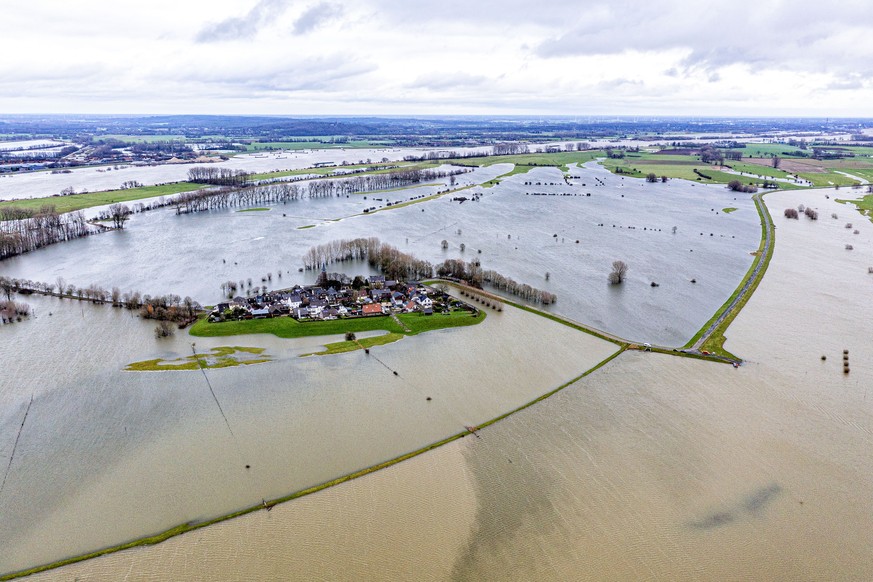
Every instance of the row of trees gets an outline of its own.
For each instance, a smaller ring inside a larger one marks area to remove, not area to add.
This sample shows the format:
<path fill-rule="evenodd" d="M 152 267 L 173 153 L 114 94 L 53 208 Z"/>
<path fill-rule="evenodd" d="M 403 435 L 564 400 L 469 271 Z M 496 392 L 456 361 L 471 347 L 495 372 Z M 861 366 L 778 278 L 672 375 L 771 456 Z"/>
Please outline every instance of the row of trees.
<path fill-rule="evenodd" d="M 87 222 L 82 211 L 77 211 L 61 214 L 55 211 L 53 207 L 45 207 L 29 218 L 6 219 L 0 222 L 0 260 L 38 249 L 48 245 L 89 235 L 94 232 Z"/>
<path fill-rule="evenodd" d="M 79 287 L 67 283 L 63 277 L 58 277 L 55 283 L 50 283 L 0 276 L 0 291 L 7 301 L 11 301 L 12 295 L 17 292 L 26 292 L 61 296 L 103 304 L 111 303 L 114 307 L 123 307 L 130 310 L 140 310 L 140 315 L 145 318 L 185 323 L 193 320 L 202 307 L 189 296 L 182 298 L 175 294 L 155 295 L 143 294 L 138 291 L 123 292 L 116 286 L 110 290 L 95 284 Z"/>
<path fill-rule="evenodd" d="M 311 198 L 323 197 L 404 187 L 449 176 L 453 176 L 470 171 L 466 169 L 457 169 L 449 171 L 426 169 L 402 169 L 378 174 L 373 174 L 348 178 L 317 180 L 308 183 L 308 193 Z"/>
<path fill-rule="evenodd" d="M 438 276 L 467 282 L 471 287 L 482 288 L 484 283 L 488 283 L 499 290 L 520 297 L 525 300 L 548 305 L 554 303 L 557 298 L 555 294 L 520 283 L 493 270 L 483 270 L 479 261 L 475 260 L 467 262 L 457 259 L 447 259 L 435 269 Z"/>
<path fill-rule="evenodd" d="M 226 168 L 220 168 L 199 166 L 189 169 L 188 174 L 188 182 L 207 184 L 222 186 L 244 186 L 247 182 L 250 174 L 242 170 L 234 170 Z"/>
<path fill-rule="evenodd" d="M 513 142 L 508 143 L 501 143 L 495 144 L 492 148 L 492 155 L 498 156 L 499 155 L 507 155 L 526 154 L 530 151 L 528 146 L 523 143 Z"/>
<path fill-rule="evenodd" d="M 309 270 L 316 269 L 331 263 L 352 260 L 366 260 L 370 266 L 377 269 L 390 279 L 400 279 L 404 280 L 428 278 L 433 276 L 433 265 L 427 261 L 421 260 L 373 237 L 364 238 L 337 240 L 311 247 L 303 257 L 305 268 Z"/>
<path fill-rule="evenodd" d="M 176 206 L 177 213 L 190 213 L 203 211 L 216 208 L 222 208 L 234 206 L 247 206 L 264 203 L 286 202 L 302 197 L 303 191 L 298 185 L 282 183 L 275 183 L 265 185 L 237 188 L 227 187 L 182 193 L 170 199 L 169 204 Z"/>
<path fill-rule="evenodd" d="M 553 293 L 532 287 L 529 285 L 520 283 L 493 270 L 487 270 L 482 273 L 483 280 L 499 290 L 518 296 L 528 301 L 548 305 L 556 302 L 557 296 Z"/>

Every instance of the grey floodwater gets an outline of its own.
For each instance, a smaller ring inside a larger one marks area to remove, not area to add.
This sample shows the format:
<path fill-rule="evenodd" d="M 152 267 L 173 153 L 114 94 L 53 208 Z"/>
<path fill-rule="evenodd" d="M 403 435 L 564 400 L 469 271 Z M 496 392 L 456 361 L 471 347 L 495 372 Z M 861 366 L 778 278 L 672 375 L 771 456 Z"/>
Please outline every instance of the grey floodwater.
<path fill-rule="evenodd" d="M 50 247 L 0 263 L 0 274 L 52 282 L 59 276 L 78 286 L 98 285 L 152 293 L 188 295 L 207 305 L 219 301 L 221 282 L 253 279 L 257 285 L 267 273 L 284 273 L 269 283 L 272 288 L 313 281 L 314 273 L 298 273 L 303 254 L 313 245 L 337 239 L 374 236 L 418 257 L 437 263 L 447 258 L 479 259 L 483 267 L 558 295 L 554 312 L 632 340 L 679 346 L 689 340 L 731 295 L 750 266 L 760 238 L 760 222 L 751 200 L 722 188 L 675 180 L 663 184 L 616 176 L 592 163 L 570 171 L 570 185 L 557 168 L 539 168 L 509 177 L 495 187 L 467 189 L 458 195 L 481 194 L 480 201 L 457 203 L 448 197 L 362 216 L 363 209 L 434 193 L 438 186 L 329 199 L 305 199 L 272 206 L 269 212 L 238 212 L 238 208 L 179 216 L 170 208 L 134 216 L 124 232 L 113 232 Z M 482 183 L 513 168 L 502 163 L 459 176 L 459 184 Z M 624 285 L 608 286 L 606 277 L 614 260 L 624 260 L 631 268 Z M 338 264 L 330 269 L 356 274 L 366 267 Z M 450 243 L 447 251 L 440 248 L 442 239 Z M 723 213 L 724 207 L 738 208 L 734 213 Z"/>

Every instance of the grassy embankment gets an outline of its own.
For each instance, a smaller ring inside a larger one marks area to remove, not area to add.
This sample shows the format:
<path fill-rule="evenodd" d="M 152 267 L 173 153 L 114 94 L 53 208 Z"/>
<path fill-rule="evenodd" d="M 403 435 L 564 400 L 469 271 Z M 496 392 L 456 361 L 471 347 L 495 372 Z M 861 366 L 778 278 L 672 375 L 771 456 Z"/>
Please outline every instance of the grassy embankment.
<path fill-rule="evenodd" d="M 731 313 L 718 327 L 714 329 L 708 340 L 701 346 L 701 350 L 736 360 L 741 359 L 724 349 L 724 344 L 726 340 L 725 332 L 752 296 L 765 275 L 775 248 L 775 226 L 772 231 L 770 245 L 767 254 L 763 255 L 766 232 L 765 220 L 771 220 L 769 212 L 762 199 L 763 214 L 759 207 L 758 212 L 761 222 L 762 235 L 755 259 L 747 272 L 734 292 L 716 312 L 684 347 L 689 349 L 740 293 L 747 279 L 751 276 L 759 262 L 763 261 L 763 265 L 756 278 L 751 284 L 747 291 Z M 766 219 L 763 213 L 767 214 Z"/>
<path fill-rule="evenodd" d="M 238 210 L 235 212 L 264 212 L 269 211 L 272 209 L 265 207 L 255 207 L 251 208 L 247 208 Z"/>
<path fill-rule="evenodd" d="M 190 329 L 189 333 L 194 336 L 203 337 L 220 337 L 247 334 L 268 333 L 283 338 L 292 338 L 314 336 L 342 335 L 348 332 L 356 333 L 381 330 L 400 335 L 412 335 L 443 328 L 473 325 L 477 324 L 485 319 L 485 312 L 480 310 L 475 318 L 468 311 L 454 311 L 447 315 L 438 313 L 428 316 L 418 313 L 397 314 L 402 326 L 397 324 L 391 317 L 380 316 L 323 321 L 301 322 L 289 317 L 208 323 L 205 318 L 199 319 Z"/>
<path fill-rule="evenodd" d="M 172 360 L 167 360 L 159 358 L 130 364 L 124 369 L 128 371 L 187 371 L 204 369 L 223 368 L 262 363 L 271 361 L 270 356 L 263 356 L 264 348 L 233 346 L 214 347 L 210 352 L 197 354 Z"/>
<path fill-rule="evenodd" d="M 84 209 L 92 207 L 156 197 L 173 195 L 185 192 L 189 192 L 207 187 L 206 185 L 183 182 L 178 182 L 155 186 L 146 186 L 128 189 L 103 191 L 62 196 L 56 196 L 0 202 L 0 207 L 14 207 L 37 210 L 46 205 L 53 205 L 57 212 L 61 213 Z"/>

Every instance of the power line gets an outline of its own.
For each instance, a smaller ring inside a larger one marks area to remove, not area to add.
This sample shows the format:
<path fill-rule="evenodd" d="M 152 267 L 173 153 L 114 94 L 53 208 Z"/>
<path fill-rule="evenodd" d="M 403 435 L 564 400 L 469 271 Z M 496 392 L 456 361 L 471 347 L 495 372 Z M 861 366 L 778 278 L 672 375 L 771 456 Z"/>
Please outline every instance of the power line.
<path fill-rule="evenodd" d="M 32 404 L 34 395 L 32 394 L 30 400 L 25 412 L 24 417 L 19 428 L 4 476 L 2 483 L 0 486 L 0 494 L 3 491 L 14 457 L 20 437 L 30 409 Z"/>

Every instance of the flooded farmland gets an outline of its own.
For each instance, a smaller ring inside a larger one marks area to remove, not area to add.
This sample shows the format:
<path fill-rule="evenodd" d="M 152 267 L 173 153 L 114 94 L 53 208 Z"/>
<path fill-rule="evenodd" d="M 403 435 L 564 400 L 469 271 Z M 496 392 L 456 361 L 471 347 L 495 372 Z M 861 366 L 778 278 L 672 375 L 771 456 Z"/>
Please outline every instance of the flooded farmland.
<path fill-rule="evenodd" d="M 191 355 L 191 339 L 182 333 L 157 343 L 150 324 L 122 310 L 59 299 L 31 297 L 35 316 L 24 322 L 4 326 L 0 355 L 16 365 L 6 371 L 0 396 L 0 457 L 15 455 L 0 500 L 0 571 L 7 572 L 116 544 L 186 522 L 214 517 L 285 495 L 412 451 L 518 407 L 586 371 L 618 349 L 615 345 L 509 306 L 502 312 L 493 312 L 478 326 L 430 332 L 371 350 L 324 357 L 298 357 L 337 337 L 284 340 L 265 335 L 196 339 L 198 352 L 222 345 L 261 347 L 275 360 L 270 363 L 207 371 L 124 372 L 130 362 L 160 357 L 171 359 Z M 33 402 L 17 445 L 14 438 L 32 396 Z M 213 390 L 223 410 L 218 411 L 209 391 Z"/>
<path fill-rule="evenodd" d="M 123 552 L 48 574 L 110 581 L 121 576 L 232 579 L 244 577 L 347 580 L 367 578 L 446 580 L 591 579 L 711 580 L 718 579 L 865 580 L 873 577 L 873 489 L 870 447 L 873 442 L 873 352 L 867 339 L 873 318 L 867 306 L 870 281 L 867 270 L 873 225 L 818 191 L 770 194 L 765 198 L 777 224 L 776 250 L 765 280 L 729 330 L 727 348 L 746 359 L 741 368 L 655 354 L 627 352 L 565 390 L 482 431 L 480 439 L 467 438 L 385 470 L 296 501 L 165 542 L 159 546 Z M 801 203 L 818 208 L 821 218 L 816 221 L 783 221 L 780 209 Z M 851 373 L 842 373 L 842 350 L 849 350 Z M 843 228 L 850 219 L 859 232 Z"/>
<path fill-rule="evenodd" d="M 760 238 L 759 219 L 752 202 L 718 186 L 706 186 L 678 180 L 654 184 L 613 175 L 592 163 L 569 171 L 568 182 L 557 168 L 536 168 L 527 173 L 512 175 L 492 188 L 474 188 L 458 193 L 468 198 L 475 194 L 481 199 L 460 203 L 447 197 L 387 210 L 387 203 L 435 193 L 437 186 L 325 199 L 305 199 L 271 206 L 269 211 L 240 213 L 234 208 L 180 216 L 169 208 L 135 216 L 123 232 L 112 232 L 46 248 L 1 263 L 0 275 L 53 282 L 59 275 L 77 286 L 99 285 L 149 293 L 188 295 L 207 305 L 220 300 L 220 283 L 283 273 L 269 284 L 274 288 L 312 281 L 314 274 L 297 272 L 308 247 L 336 239 L 375 236 L 409 253 L 437 264 L 448 258 L 479 259 L 483 267 L 558 295 L 553 312 L 629 339 L 675 346 L 684 345 L 730 296 L 750 266 Z M 512 169 L 510 164 L 498 164 L 458 176 L 459 184 L 483 183 Z M 623 260 L 631 266 L 626 284 L 609 286 L 606 277 L 614 260 Z M 330 268 L 357 273 L 361 266 L 335 265 Z M 379 205 L 383 211 L 361 215 L 365 208 Z"/>

